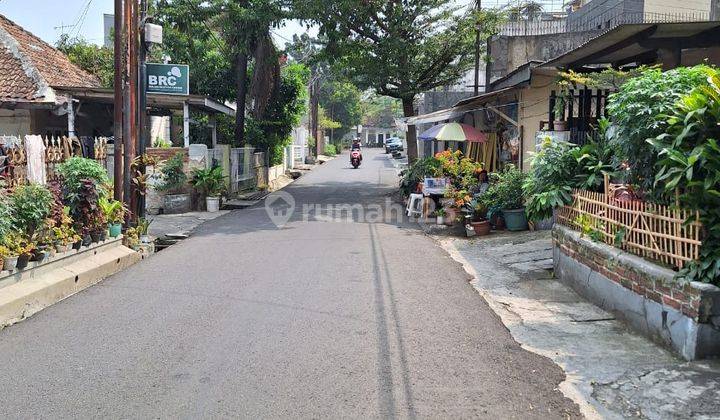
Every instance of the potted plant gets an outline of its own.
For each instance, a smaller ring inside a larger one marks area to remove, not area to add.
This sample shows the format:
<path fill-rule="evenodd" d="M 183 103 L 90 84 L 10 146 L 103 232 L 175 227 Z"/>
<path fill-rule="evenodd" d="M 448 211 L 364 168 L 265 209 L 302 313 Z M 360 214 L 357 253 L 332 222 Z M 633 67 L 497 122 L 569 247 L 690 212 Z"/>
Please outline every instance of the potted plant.
<path fill-rule="evenodd" d="M 23 235 L 18 235 L 17 240 L 17 246 L 16 250 L 18 257 L 16 267 L 17 269 L 21 270 L 25 269 L 28 265 L 33 255 L 36 245 L 28 238 Z"/>
<path fill-rule="evenodd" d="M 144 244 L 148 244 L 152 242 L 152 241 L 149 235 L 149 227 L 152 223 L 152 219 L 140 218 L 138 220 L 136 229 L 140 243 Z"/>
<path fill-rule="evenodd" d="M 471 220 L 470 224 L 477 236 L 484 236 L 490 234 L 491 226 L 489 220 L 487 220 L 487 208 L 481 203 L 475 204 L 472 221 Z"/>
<path fill-rule="evenodd" d="M 500 209 L 503 215 L 505 225 L 508 230 L 514 231 L 527 230 L 528 226 L 524 203 L 523 185 L 526 175 L 513 165 L 507 165 L 500 174 L 496 175 L 497 181 L 491 185 L 483 197 L 483 204 L 488 208 Z"/>
<path fill-rule="evenodd" d="M 140 242 L 138 233 L 136 227 L 129 227 L 126 231 L 123 240 L 123 244 L 128 247 L 136 251 L 139 250 Z"/>
<path fill-rule="evenodd" d="M 191 196 L 185 192 L 187 177 L 184 171 L 184 155 L 179 152 L 165 163 L 160 171 L 161 175 L 161 182 L 156 189 L 165 193 L 163 211 L 167 214 L 173 214 L 189 212 L 191 208 Z"/>
<path fill-rule="evenodd" d="M 192 185 L 205 195 L 206 201 L 206 208 L 208 212 L 215 212 L 219 211 L 220 205 L 220 199 L 225 189 L 224 181 L 226 177 L 224 176 L 222 167 L 216 166 L 210 169 L 197 169 L 193 172 Z"/>
<path fill-rule="evenodd" d="M 122 232 L 122 224 L 125 218 L 127 211 L 127 209 L 123 203 L 114 199 L 101 198 L 98 203 L 108 223 L 109 229 L 109 236 L 112 238 L 117 238 Z"/>
<path fill-rule="evenodd" d="M 443 225 L 445 224 L 445 220 L 446 212 L 444 208 L 439 208 L 441 209 L 436 210 L 435 215 L 436 213 L 436 223 L 439 225 Z"/>

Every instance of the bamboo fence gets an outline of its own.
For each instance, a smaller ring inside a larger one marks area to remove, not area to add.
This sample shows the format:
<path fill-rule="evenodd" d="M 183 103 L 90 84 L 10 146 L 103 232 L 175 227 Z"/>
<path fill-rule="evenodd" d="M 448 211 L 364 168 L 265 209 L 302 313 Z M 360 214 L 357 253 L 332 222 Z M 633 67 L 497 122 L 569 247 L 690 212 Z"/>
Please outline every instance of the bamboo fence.
<path fill-rule="evenodd" d="M 556 217 L 558 223 L 592 236 L 595 239 L 645 258 L 656 260 L 680 269 L 688 262 L 698 258 L 701 245 L 702 226 L 698 221 L 698 213 L 679 208 L 650 203 L 639 200 L 620 200 L 615 198 L 615 191 L 619 187 L 605 182 L 605 193 L 600 193 L 577 189 L 573 191 L 573 203 L 558 209 Z"/>

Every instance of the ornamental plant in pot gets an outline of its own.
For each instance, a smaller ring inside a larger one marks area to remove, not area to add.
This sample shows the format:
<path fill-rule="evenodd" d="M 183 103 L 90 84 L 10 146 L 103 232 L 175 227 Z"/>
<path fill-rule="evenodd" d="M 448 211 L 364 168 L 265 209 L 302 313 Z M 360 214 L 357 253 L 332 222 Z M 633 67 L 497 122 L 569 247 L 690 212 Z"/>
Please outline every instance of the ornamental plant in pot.
<path fill-rule="evenodd" d="M 191 195 L 185 192 L 187 177 L 184 171 L 184 154 L 178 153 L 170 159 L 167 160 L 160 171 L 161 175 L 161 182 L 157 187 L 158 190 L 165 193 L 163 211 L 167 214 L 176 214 L 189 212 L 191 208 Z"/>
<path fill-rule="evenodd" d="M 556 97 L 553 112 L 555 118 L 553 122 L 554 131 L 567 131 L 567 122 L 565 118 L 565 112 L 567 103 L 570 99 L 567 83 L 566 81 L 562 81 L 557 83 L 560 88 Z"/>
<path fill-rule="evenodd" d="M 473 218 L 470 224 L 474 231 L 477 236 L 484 236 L 489 234 L 491 230 L 491 226 L 489 221 L 487 219 L 487 208 L 481 203 L 479 203 L 474 206 Z"/>
<path fill-rule="evenodd" d="M 137 224 L 136 230 L 140 243 L 147 244 L 151 243 L 152 241 L 149 235 L 149 227 L 152 223 L 152 219 L 139 218 Z"/>
<path fill-rule="evenodd" d="M 443 225 L 445 224 L 445 220 L 446 212 L 444 208 L 439 208 L 441 209 L 436 210 L 435 214 L 436 216 L 436 224 L 439 225 Z"/>
<path fill-rule="evenodd" d="M 26 254 L 27 249 L 25 239 L 21 233 L 17 231 L 10 231 L 2 239 L 2 246 L 5 250 L 3 252 L 3 259 L 4 261 L 3 265 L 5 270 L 12 271 L 18 268 L 18 262 L 21 254 Z M 23 269 L 29 260 L 29 256 L 25 259 Z"/>
<path fill-rule="evenodd" d="M 126 205 L 119 201 L 102 197 L 99 201 L 98 204 L 104 215 L 108 223 L 109 231 L 109 237 L 116 238 L 121 234 L 122 228 L 122 224 L 125 218 L 127 211 Z"/>
<path fill-rule="evenodd" d="M 497 208 L 501 209 L 507 230 L 515 231 L 527 230 L 528 226 L 524 203 L 523 184 L 527 176 L 513 165 L 507 165 L 500 174 L 495 174 L 496 181 L 490 185 L 487 191 L 483 196 L 482 201 L 486 208 Z"/>
<path fill-rule="evenodd" d="M 210 169 L 197 169 L 193 171 L 192 185 L 206 196 L 206 207 L 208 212 L 219 212 L 221 195 L 225 192 L 225 188 L 224 181 L 226 177 L 223 175 L 223 171 L 221 167 L 217 166 Z"/>

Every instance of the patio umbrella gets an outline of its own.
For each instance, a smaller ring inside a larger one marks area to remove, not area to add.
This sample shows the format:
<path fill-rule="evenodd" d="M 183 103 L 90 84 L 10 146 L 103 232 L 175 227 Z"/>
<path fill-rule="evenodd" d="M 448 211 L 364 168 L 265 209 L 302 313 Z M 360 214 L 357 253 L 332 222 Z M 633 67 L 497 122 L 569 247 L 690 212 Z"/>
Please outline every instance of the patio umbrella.
<path fill-rule="evenodd" d="M 419 139 L 426 141 L 437 141 L 476 142 L 483 143 L 487 141 L 487 135 L 476 128 L 467 124 L 457 123 L 447 123 L 434 126 L 419 135 Z"/>

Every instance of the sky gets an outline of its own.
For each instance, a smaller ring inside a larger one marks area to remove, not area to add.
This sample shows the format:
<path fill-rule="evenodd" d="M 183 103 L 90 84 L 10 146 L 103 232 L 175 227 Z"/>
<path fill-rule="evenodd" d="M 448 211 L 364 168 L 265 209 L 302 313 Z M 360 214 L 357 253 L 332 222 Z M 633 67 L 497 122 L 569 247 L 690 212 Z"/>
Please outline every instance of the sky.
<path fill-rule="evenodd" d="M 98 44 L 103 44 L 103 13 L 113 14 L 113 0 L 0 0 L 0 13 L 41 38 L 47 42 L 54 45 L 62 33 L 68 33 L 74 35 L 81 34 L 86 40 Z M 284 47 L 285 39 L 291 39 L 293 35 L 307 32 L 305 28 L 297 22 L 289 21 L 284 27 L 273 31 L 277 46 Z M 519 0 L 483 0 L 483 7 L 492 7 Z M 539 0 L 549 9 L 555 9 L 564 0 Z M 459 4 L 471 4 L 475 0 L 454 0 Z M 311 35 L 315 34 L 317 30 L 311 30 Z"/>
<path fill-rule="evenodd" d="M 0 0 L 0 13 L 53 46 L 63 32 L 73 35 L 79 34 L 88 41 L 98 44 L 103 44 L 103 14 L 113 14 L 114 5 L 113 0 Z M 274 30 L 274 37 L 278 46 L 284 47 L 286 39 L 291 39 L 293 35 L 308 32 L 299 22 L 290 21 L 282 28 Z M 316 34 L 316 30 L 312 30 L 311 35 Z"/>

